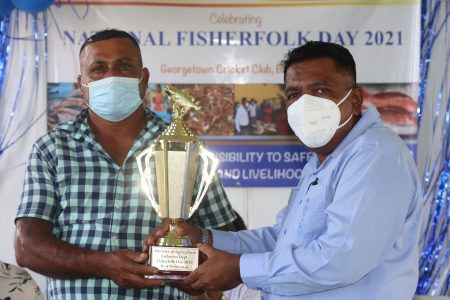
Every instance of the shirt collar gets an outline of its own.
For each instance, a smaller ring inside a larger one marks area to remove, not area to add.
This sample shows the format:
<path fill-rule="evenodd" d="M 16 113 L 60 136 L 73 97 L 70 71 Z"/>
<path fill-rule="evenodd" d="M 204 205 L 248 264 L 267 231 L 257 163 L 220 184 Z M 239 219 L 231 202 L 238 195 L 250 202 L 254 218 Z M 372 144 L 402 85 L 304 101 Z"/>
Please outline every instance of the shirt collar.
<path fill-rule="evenodd" d="M 66 131 L 71 131 L 74 139 L 82 141 L 85 141 L 89 143 L 94 143 L 94 137 L 92 133 L 88 124 L 88 109 L 84 109 L 71 121 L 61 126 L 61 130 Z"/>
<path fill-rule="evenodd" d="M 88 121 L 88 109 L 84 109 L 72 120 L 60 126 L 60 129 L 67 132 L 72 135 L 73 138 L 82 142 L 86 143 L 92 147 L 97 147 L 97 142 L 89 126 Z M 154 139 L 158 135 L 165 129 L 166 125 L 157 115 L 150 110 L 144 107 L 145 114 L 148 121 L 145 128 L 141 134 L 139 135 L 138 140 L 144 141 L 148 139 Z"/>
<path fill-rule="evenodd" d="M 369 128 L 375 124 L 380 122 L 380 115 L 376 108 L 372 107 L 362 111 L 362 115 L 360 119 L 350 131 L 344 138 L 334 151 L 330 155 L 331 157 L 335 157 L 339 155 L 347 146 L 360 136 Z"/>

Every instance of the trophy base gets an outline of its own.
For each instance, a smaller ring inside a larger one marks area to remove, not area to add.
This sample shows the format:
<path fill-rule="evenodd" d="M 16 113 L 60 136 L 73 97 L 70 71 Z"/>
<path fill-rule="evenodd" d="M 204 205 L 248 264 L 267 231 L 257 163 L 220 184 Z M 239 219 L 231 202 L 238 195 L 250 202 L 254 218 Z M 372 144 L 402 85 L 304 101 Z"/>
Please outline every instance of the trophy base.
<path fill-rule="evenodd" d="M 150 258 L 148 264 L 159 269 L 159 273 L 145 276 L 146 278 L 153 279 L 158 279 L 181 280 L 188 276 L 203 260 L 198 248 L 192 247 L 166 246 L 160 246 L 152 245 L 149 251 Z"/>
<path fill-rule="evenodd" d="M 160 271 L 158 274 L 148 275 L 145 276 L 145 278 L 150 279 L 154 279 L 173 280 L 182 280 L 190 274 L 190 272 L 182 272 L 172 271 L 174 272 L 166 271 Z"/>

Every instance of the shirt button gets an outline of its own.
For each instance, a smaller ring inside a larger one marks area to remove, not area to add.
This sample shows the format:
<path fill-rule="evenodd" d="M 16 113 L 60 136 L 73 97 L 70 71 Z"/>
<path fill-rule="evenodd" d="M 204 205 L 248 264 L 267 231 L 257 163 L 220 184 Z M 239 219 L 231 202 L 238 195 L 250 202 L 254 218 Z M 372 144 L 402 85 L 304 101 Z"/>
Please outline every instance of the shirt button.
<path fill-rule="evenodd" d="M 117 235 L 115 234 L 113 235 L 112 236 L 112 240 L 116 241 L 117 239 Z"/>

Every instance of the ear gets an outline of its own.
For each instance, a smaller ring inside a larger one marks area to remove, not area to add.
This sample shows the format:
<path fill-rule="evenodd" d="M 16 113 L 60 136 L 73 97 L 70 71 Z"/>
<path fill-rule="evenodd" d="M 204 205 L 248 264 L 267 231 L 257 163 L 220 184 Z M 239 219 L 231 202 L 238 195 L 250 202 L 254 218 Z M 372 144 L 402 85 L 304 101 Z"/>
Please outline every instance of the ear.
<path fill-rule="evenodd" d="M 362 88 L 358 86 L 354 88 L 351 94 L 352 104 L 352 113 L 355 115 L 360 115 L 361 113 L 361 109 L 363 101 Z"/>
<path fill-rule="evenodd" d="M 143 76 L 141 81 L 139 85 L 139 91 L 141 100 L 142 99 L 144 99 L 146 92 L 148 88 L 148 84 L 150 76 L 150 74 L 149 70 L 145 67 L 144 66 L 142 73 L 143 71 Z"/>
<path fill-rule="evenodd" d="M 88 102 L 89 96 L 89 92 L 87 88 L 82 85 L 81 75 L 79 75 L 78 74 L 77 79 L 78 86 L 80 90 L 85 104 L 89 103 Z"/>
<path fill-rule="evenodd" d="M 82 87 L 81 82 L 81 75 L 78 75 L 77 78 L 78 87 L 80 88 L 80 91 Z"/>

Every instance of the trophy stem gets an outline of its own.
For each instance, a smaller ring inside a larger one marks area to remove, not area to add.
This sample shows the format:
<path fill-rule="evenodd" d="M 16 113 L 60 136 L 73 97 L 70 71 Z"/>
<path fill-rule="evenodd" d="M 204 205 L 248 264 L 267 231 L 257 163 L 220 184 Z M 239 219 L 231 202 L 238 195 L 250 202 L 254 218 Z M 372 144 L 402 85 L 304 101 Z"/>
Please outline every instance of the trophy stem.
<path fill-rule="evenodd" d="M 170 219 L 170 226 L 169 231 L 166 236 L 160 238 L 156 241 L 156 245 L 160 246 L 171 247 L 192 247 L 192 243 L 188 237 L 186 236 L 177 236 L 175 232 L 176 224 L 177 220 L 175 219 Z"/>

